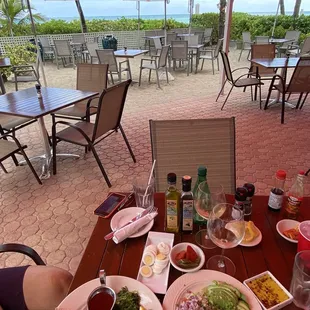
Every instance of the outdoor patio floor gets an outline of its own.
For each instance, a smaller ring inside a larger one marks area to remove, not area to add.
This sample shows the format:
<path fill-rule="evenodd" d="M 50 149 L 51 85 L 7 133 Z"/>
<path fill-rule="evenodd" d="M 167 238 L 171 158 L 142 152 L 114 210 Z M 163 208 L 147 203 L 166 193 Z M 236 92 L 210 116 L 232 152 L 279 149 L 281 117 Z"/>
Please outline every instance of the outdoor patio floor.
<path fill-rule="evenodd" d="M 259 109 L 259 103 L 250 101 L 250 92 L 235 89 L 223 111 L 219 110 L 224 100 L 222 96 L 217 104 L 215 100 L 219 87 L 219 72 L 212 76 L 211 63 L 206 61 L 204 70 L 187 77 L 185 71 L 171 72 L 175 79 L 168 85 L 162 80 L 162 90 L 158 89 L 154 79 L 149 86 L 146 73 L 141 88 L 136 84 L 130 88 L 123 117 L 122 124 L 137 159 L 137 164 L 133 163 L 125 144 L 120 134 L 115 134 L 95 147 L 113 185 L 112 189 L 108 188 L 92 155 L 88 154 L 84 157 L 84 148 L 61 142 L 56 148 L 61 152 L 77 153 L 82 157 L 78 160 L 58 160 L 58 174 L 44 181 L 42 186 L 38 185 L 28 167 L 15 167 L 10 160 L 3 162 L 10 174 L 0 173 L 0 243 L 18 242 L 33 247 L 42 257 L 47 264 L 61 267 L 74 273 L 78 265 L 97 218 L 93 212 L 104 199 L 109 191 L 129 191 L 134 177 L 143 172 L 149 171 L 151 164 L 151 150 L 148 123 L 149 119 L 180 119 L 191 118 L 236 117 L 236 126 L 237 184 L 241 185 L 245 182 L 253 182 L 257 189 L 257 194 L 268 194 L 273 182 L 273 176 L 278 168 L 287 170 L 288 184 L 300 169 L 307 170 L 310 165 L 310 155 L 309 151 L 310 139 L 309 129 L 310 109 L 310 99 L 301 111 L 286 109 L 284 126 L 280 124 L 280 106 L 276 106 L 265 111 Z M 55 65 L 47 64 L 46 69 L 48 85 L 55 87 L 74 88 L 76 71 L 71 68 L 57 70 Z M 19 140 L 28 145 L 27 154 L 31 156 L 42 152 L 39 130 L 35 123 L 16 133 Z M 30 263 L 22 254 L 1 254 L 0 259 L 0 267 L 14 266 Z M 249 65 L 244 56 L 241 62 L 237 62 L 238 51 L 232 51 L 230 57 L 233 61 L 232 68 Z M 138 69 L 140 58 L 131 62 L 134 78 L 138 78 Z M 263 89 L 263 99 L 267 96 L 268 84 Z M 46 117 L 47 127 L 51 127 L 50 117 Z M 310 189 L 306 181 L 306 195 L 310 194 Z M 13 84 L 8 84 L 7 88 L 13 90 Z M 34 165 L 39 172 L 39 164 Z M 32 87 L 31 83 L 23 87 Z"/>

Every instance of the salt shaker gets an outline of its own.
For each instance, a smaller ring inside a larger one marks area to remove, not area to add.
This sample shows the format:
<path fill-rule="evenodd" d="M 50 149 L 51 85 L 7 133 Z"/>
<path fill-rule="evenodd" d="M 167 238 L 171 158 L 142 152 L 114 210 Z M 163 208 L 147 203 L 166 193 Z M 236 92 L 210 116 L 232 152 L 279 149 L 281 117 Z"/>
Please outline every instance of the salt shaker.
<path fill-rule="evenodd" d="M 36 84 L 35 86 L 37 94 L 37 97 L 40 99 L 42 99 L 41 86 L 40 84 Z"/>

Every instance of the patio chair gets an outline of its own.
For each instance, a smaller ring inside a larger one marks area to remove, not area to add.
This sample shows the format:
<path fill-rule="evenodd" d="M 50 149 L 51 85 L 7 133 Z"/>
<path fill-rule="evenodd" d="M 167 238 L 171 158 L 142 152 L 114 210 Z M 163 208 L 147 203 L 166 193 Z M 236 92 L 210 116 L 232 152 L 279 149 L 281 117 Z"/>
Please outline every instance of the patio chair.
<path fill-rule="evenodd" d="M 204 44 L 204 31 L 196 31 L 195 30 L 194 35 L 198 35 L 198 44 Z"/>
<path fill-rule="evenodd" d="M 155 49 L 155 55 L 158 55 L 159 53 L 162 49 L 162 44 L 160 38 L 154 38 L 153 41 L 154 41 Z"/>
<path fill-rule="evenodd" d="M 286 55 L 297 57 L 301 56 L 305 56 L 310 55 L 310 37 L 307 37 L 303 43 L 301 44 L 301 48 L 299 45 L 291 44 L 288 47 L 286 51 Z"/>
<path fill-rule="evenodd" d="M 80 44 L 82 45 L 86 43 L 86 41 L 84 33 L 80 34 L 73 34 L 72 37 L 72 43 L 76 44 Z"/>
<path fill-rule="evenodd" d="M 188 46 L 197 46 L 199 42 L 199 36 L 197 35 L 191 35 L 183 38 L 185 39 L 183 40 L 188 41 Z"/>
<path fill-rule="evenodd" d="M 253 44 L 251 47 L 251 59 L 259 58 L 262 59 L 272 59 L 276 57 L 276 49 L 274 44 Z M 277 71 L 277 69 L 271 68 L 267 68 L 263 66 L 254 64 L 256 65 L 251 66 L 250 70 L 250 74 L 257 78 L 261 81 L 266 80 L 272 80 L 272 78 L 276 75 Z M 255 87 L 255 100 L 257 96 L 257 87 Z"/>
<path fill-rule="evenodd" d="M 37 56 L 35 65 L 28 64 L 30 65 L 17 65 L 12 67 L 13 76 L 11 80 L 11 81 L 15 83 L 15 90 L 18 91 L 18 83 L 29 82 L 35 82 L 41 85 L 40 81 L 39 62 L 39 55 L 37 55 Z"/>
<path fill-rule="evenodd" d="M 167 174 L 172 171 L 176 174 L 180 189 L 181 180 L 184 175 L 197 176 L 197 167 L 204 165 L 208 168 L 208 179 L 217 182 L 223 186 L 226 194 L 234 194 L 236 187 L 236 166 L 235 143 L 235 119 L 233 118 L 223 118 L 172 120 L 150 120 L 150 128 L 152 151 L 152 157 L 156 162 L 154 173 L 155 173 L 155 180 L 156 192 L 164 192 L 167 187 Z"/>
<path fill-rule="evenodd" d="M 221 108 L 222 111 L 234 87 L 243 88 L 248 87 L 246 86 L 251 86 L 251 96 L 253 101 L 253 97 L 252 86 L 257 86 L 259 89 L 259 93 L 260 107 L 261 109 L 261 85 L 263 85 L 263 83 L 257 78 L 253 77 L 247 73 L 240 76 L 236 79 L 233 77 L 233 73 L 239 70 L 244 69 L 248 69 L 249 71 L 249 68 L 245 67 L 234 69 L 236 70 L 231 71 L 230 63 L 228 57 L 226 53 L 222 51 L 220 51 L 222 58 L 226 79 L 216 99 L 216 103 L 218 101 L 219 97 L 223 90 L 227 81 L 230 85 L 231 83 L 231 88 L 227 95 L 223 104 Z"/>
<path fill-rule="evenodd" d="M 213 28 L 206 28 L 204 32 L 203 40 L 203 44 L 208 45 L 206 44 L 212 45 L 212 36 Z"/>
<path fill-rule="evenodd" d="M 101 50 L 96 50 L 98 59 L 100 64 L 105 64 L 109 65 L 109 72 L 111 79 L 113 85 L 114 83 L 113 73 L 114 74 L 116 74 L 120 83 L 122 80 L 122 72 L 127 72 L 127 75 L 129 75 L 130 79 L 132 78 L 129 60 L 127 59 L 118 63 L 115 56 L 114 51 L 113 49 L 103 49 Z M 127 66 L 123 68 L 123 65 Z"/>
<path fill-rule="evenodd" d="M 77 81 L 76 88 L 77 90 L 98 92 L 100 93 L 107 88 L 108 65 L 100 64 L 77 64 Z M 92 98 L 92 99 L 83 101 L 70 106 L 67 108 L 61 109 L 52 114 L 53 124 L 55 123 L 55 118 L 61 118 L 86 121 L 90 122 L 90 116 L 97 112 L 96 108 L 90 108 L 90 103 L 93 107 L 98 104 L 98 99 Z"/>
<path fill-rule="evenodd" d="M 270 40 L 269 36 L 256 36 L 255 39 L 255 44 L 267 44 L 271 43 L 268 41 Z"/>
<path fill-rule="evenodd" d="M 56 146 L 60 141 L 64 141 L 89 148 L 92 152 L 103 175 L 108 186 L 111 187 L 111 184 L 98 155 L 95 149 L 95 145 L 112 134 L 112 133 L 120 131 L 125 141 L 127 147 L 134 162 L 136 162 L 136 160 L 127 138 L 121 124 L 121 120 L 128 89 L 128 88 L 132 80 L 128 80 L 104 90 L 100 95 L 95 122 L 96 123 L 92 123 L 84 121 L 73 124 L 68 122 L 60 121 L 54 123 L 52 127 L 53 145 L 53 172 L 55 175 L 57 171 L 56 166 Z M 67 128 L 59 132 L 56 131 L 58 124 L 67 126 Z"/>
<path fill-rule="evenodd" d="M 285 39 L 290 40 L 290 41 L 284 43 L 280 46 L 277 49 L 277 51 L 280 55 L 286 53 L 286 52 L 290 45 L 298 46 L 299 40 L 299 39 L 301 32 L 299 31 L 293 30 L 291 30 L 286 32 Z"/>
<path fill-rule="evenodd" d="M 201 71 L 202 69 L 203 71 L 204 61 L 207 60 L 211 60 L 212 62 L 212 67 L 213 75 L 215 74 L 214 67 L 214 62 L 216 59 L 217 63 L 217 67 L 219 72 L 219 60 L 218 56 L 223 44 L 223 39 L 219 39 L 215 49 L 209 49 L 201 50 L 200 53 L 200 57 L 198 58 L 202 59 Z"/>
<path fill-rule="evenodd" d="M 173 68 L 175 71 L 176 67 L 176 61 L 182 62 L 186 61 L 187 63 L 187 76 L 189 76 L 190 65 L 191 57 L 189 56 L 188 49 L 188 41 L 184 40 L 177 40 L 171 42 L 171 58 L 173 62 Z"/>
<path fill-rule="evenodd" d="M 165 70 L 166 74 L 167 83 L 169 83 L 168 72 L 167 66 L 167 62 L 169 50 L 170 46 L 163 46 L 161 50 L 160 56 L 150 59 L 141 59 L 140 71 L 139 80 L 139 87 L 141 84 L 142 70 L 146 69 L 149 70 L 149 82 L 150 82 L 152 70 L 156 71 L 157 84 L 160 89 L 159 72 L 162 68 L 163 69 Z M 149 63 L 144 63 L 147 62 Z"/>
<path fill-rule="evenodd" d="M 71 64 L 72 64 L 75 69 L 76 65 L 75 67 L 75 62 L 74 55 L 72 49 L 68 40 L 54 40 L 55 52 L 56 55 L 55 56 L 57 65 L 57 69 L 59 69 L 59 60 L 60 58 L 62 62 L 64 67 L 65 67 Z M 69 63 L 67 65 L 67 58 L 69 61 Z"/>
<path fill-rule="evenodd" d="M 55 55 L 54 48 L 55 47 L 51 46 L 49 39 L 46 37 L 40 37 L 39 40 L 41 43 L 42 47 L 43 61 L 45 65 L 46 58 L 47 59 L 51 59 L 55 58 Z"/>
<path fill-rule="evenodd" d="M 167 45 L 171 45 L 171 42 L 177 40 L 177 35 L 174 31 L 173 33 L 167 33 Z"/>
<path fill-rule="evenodd" d="M 145 36 L 148 37 L 158 36 L 157 35 L 157 31 L 155 30 L 146 30 L 145 32 Z M 145 49 L 147 49 L 148 47 L 150 53 L 151 46 L 151 43 L 153 43 L 151 39 L 147 38 L 145 38 Z"/>
<path fill-rule="evenodd" d="M 42 183 L 40 179 L 32 165 L 24 150 L 28 147 L 25 145 L 21 145 L 20 143 L 15 136 L 8 134 L 4 134 L 6 135 L 0 135 L 0 158 L 1 168 L 5 171 L 3 172 L 8 173 L 4 166 L 3 166 L 2 162 L 8 158 L 11 157 L 15 156 L 17 154 L 23 155 L 24 158 L 36 179 L 38 183 L 42 185 Z M 14 141 L 9 141 L 8 138 L 12 139 Z"/>
<path fill-rule="evenodd" d="M 252 43 L 251 36 L 250 32 L 242 32 L 242 45 L 240 53 L 238 60 L 239 61 L 240 61 L 243 51 L 248 51 L 248 54 L 247 59 L 249 59 L 251 51 L 251 47 Z"/>
<path fill-rule="evenodd" d="M 266 100 L 265 109 L 267 108 L 271 94 L 272 90 L 275 89 L 282 94 L 282 101 L 281 120 L 281 124 L 285 123 L 284 122 L 285 104 L 285 96 L 288 94 L 306 94 L 310 92 L 310 82 L 309 84 L 310 76 L 310 56 L 306 56 L 300 58 L 291 77 L 290 81 L 287 81 L 287 76 L 285 73 L 283 76 L 279 75 L 274 76 L 271 82 L 269 89 L 268 95 Z M 274 84 L 277 79 L 279 80 L 279 84 Z"/>
<path fill-rule="evenodd" d="M 86 45 L 86 50 L 83 51 L 84 58 L 87 59 L 89 58 L 90 59 L 90 63 L 93 64 L 95 59 L 96 60 L 98 61 L 98 58 L 96 50 L 99 49 L 98 44 L 98 42 L 90 42 L 92 43 L 87 42 Z"/>

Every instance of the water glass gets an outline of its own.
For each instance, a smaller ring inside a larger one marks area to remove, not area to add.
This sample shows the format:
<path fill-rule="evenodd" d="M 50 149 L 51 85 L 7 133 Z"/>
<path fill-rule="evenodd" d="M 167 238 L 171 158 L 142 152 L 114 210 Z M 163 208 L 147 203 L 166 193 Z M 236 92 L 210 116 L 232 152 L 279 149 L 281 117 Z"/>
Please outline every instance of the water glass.
<path fill-rule="evenodd" d="M 302 251 L 296 254 L 295 259 L 293 270 L 293 277 L 291 282 L 290 291 L 294 298 L 294 304 L 298 307 L 305 310 L 310 310 L 310 250 L 305 250 L 307 251 Z"/>
<path fill-rule="evenodd" d="M 310 250 L 310 220 L 306 221 L 303 221 L 299 226 L 299 232 L 298 247 L 297 252 L 303 251 L 306 250 Z"/>
<path fill-rule="evenodd" d="M 133 188 L 135 196 L 136 206 L 142 208 L 147 208 L 154 205 L 155 182 L 155 180 L 152 176 L 150 185 L 148 186 L 149 175 L 147 174 L 143 174 L 134 179 L 133 186 Z M 144 198 L 145 191 L 146 193 L 145 197 Z"/>

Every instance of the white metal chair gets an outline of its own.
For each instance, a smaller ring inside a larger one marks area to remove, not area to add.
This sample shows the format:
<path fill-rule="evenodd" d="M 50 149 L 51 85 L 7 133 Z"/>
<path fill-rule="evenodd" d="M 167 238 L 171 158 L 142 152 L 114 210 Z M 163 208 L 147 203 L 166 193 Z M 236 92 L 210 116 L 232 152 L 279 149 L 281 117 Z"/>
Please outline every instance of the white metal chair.
<path fill-rule="evenodd" d="M 252 43 L 251 36 L 250 32 L 242 32 L 242 45 L 240 53 L 238 60 L 239 61 L 240 61 L 242 54 L 244 50 L 248 51 L 248 55 L 247 58 L 248 60 L 251 52 L 251 47 Z"/>
<path fill-rule="evenodd" d="M 96 50 L 98 49 L 98 42 L 90 42 L 92 43 L 87 42 L 86 45 L 86 50 L 83 51 L 84 58 L 89 58 L 91 64 L 98 62 L 98 58 Z M 95 61 L 97 62 L 94 62 Z"/>
<path fill-rule="evenodd" d="M 201 71 L 202 69 L 203 71 L 204 61 L 207 60 L 211 60 L 212 62 L 212 67 L 213 75 L 215 74 L 214 67 L 214 62 L 216 59 L 217 63 L 217 67 L 219 72 L 219 58 L 218 58 L 220 50 L 221 50 L 223 42 L 223 39 L 220 39 L 217 44 L 215 49 L 208 49 L 202 50 L 200 53 L 200 57 L 198 58 L 202 59 Z"/>
<path fill-rule="evenodd" d="M 213 28 L 206 28 L 204 32 L 203 39 L 204 44 L 207 44 L 212 45 L 212 36 Z"/>
<path fill-rule="evenodd" d="M 173 62 L 173 68 L 175 71 L 176 67 L 176 61 L 184 62 L 185 60 L 187 63 L 187 77 L 189 74 L 191 57 L 189 56 L 188 49 L 188 41 L 184 40 L 177 40 L 171 42 L 171 58 Z"/>
<path fill-rule="evenodd" d="M 98 58 L 100 64 L 105 64 L 109 65 L 109 71 L 112 83 L 113 85 L 114 83 L 113 73 L 114 74 L 116 74 L 120 83 L 122 80 L 122 72 L 126 72 L 130 79 L 132 79 L 131 71 L 130 66 L 129 60 L 127 59 L 118 63 L 115 56 L 114 51 L 113 49 L 103 49 L 101 50 L 96 50 Z M 125 63 L 126 67 L 122 67 Z"/>
<path fill-rule="evenodd" d="M 140 71 L 139 82 L 139 87 L 141 84 L 142 70 L 144 69 L 148 69 L 149 71 L 149 81 L 150 83 L 152 69 L 153 70 L 157 73 L 156 74 L 158 87 L 161 88 L 160 86 L 159 77 L 159 70 L 164 69 L 166 73 L 167 83 L 169 83 L 168 72 L 167 66 L 167 62 L 169 50 L 170 46 L 163 46 L 160 53 L 159 57 L 152 57 L 152 59 L 141 59 Z M 149 63 L 144 63 L 147 62 Z"/>
<path fill-rule="evenodd" d="M 54 40 L 55 51 L 56 57 L 57 69 L 59 69 L 59 60 L 60 58 L 62 62 L 64 67 L 65 67 L 71 64 L 72 64 L 75 69 L 75 61 L 72 49 L 68 40 Z M 69 63 L 67 65 L 67 58 L 69 61 Z"/>
<path fill-rule="evenodd" d="M 289 47 L 289 46 L 293 44 L 293 45 L 298 46 L 298 43 L 301 32 L 299 31 L 293 30 L 291 30 L 286 32 L 285 39 L 286 39 L 290 41 L 284 43 L 280 46 L 277 48 L 278 52 L 278 54 L 286 53 L 286 52 Z"/>
<path fill-rule="evenodd" d="M 43 55 L 43 61 L 45 65 L 45 62 L 46 58 L 49 59 L 53 59 L 55 57 L 55 53 L 53 45 L 52 47 L 49 40 L 47 37 L 40 37 L 39 40 L 41 42 Z"/>

